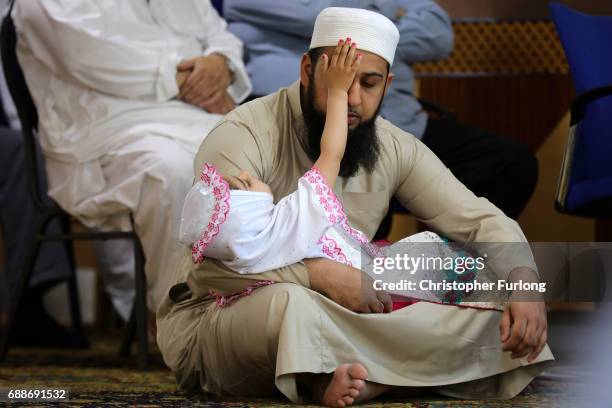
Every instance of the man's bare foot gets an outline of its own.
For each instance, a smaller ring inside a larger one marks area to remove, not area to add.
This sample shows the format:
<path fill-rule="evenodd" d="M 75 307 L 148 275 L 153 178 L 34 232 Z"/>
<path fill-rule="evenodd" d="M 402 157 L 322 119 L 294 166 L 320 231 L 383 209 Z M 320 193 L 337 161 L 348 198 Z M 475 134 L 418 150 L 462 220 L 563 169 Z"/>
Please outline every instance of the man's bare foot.
<path fill-rule="evenodd" d="M 316 400 L 329 407 L 336 407 L 343 408 L 347 406 L 352 405 L 359 396 L 361 391 L 364 387 L 368 373 L 365 367 L 357 362 L 353 364 L 344 364 L 339 366 L 333 374 L 330 381 L 329 376 L 320 377 L 321 381 L 317 381 L 313 386 L 313 394 Z"/>

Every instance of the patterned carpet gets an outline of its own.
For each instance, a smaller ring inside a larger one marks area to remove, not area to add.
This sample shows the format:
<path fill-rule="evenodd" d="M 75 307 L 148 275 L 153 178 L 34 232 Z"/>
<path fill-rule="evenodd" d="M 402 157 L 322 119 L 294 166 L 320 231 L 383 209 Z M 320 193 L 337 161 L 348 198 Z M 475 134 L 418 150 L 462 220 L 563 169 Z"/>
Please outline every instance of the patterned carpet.
<path fill-rule="evenodd" d="M 0 366 L 0 388 L 15 386 L 21 387 L 70 388 L 70 399 L 61 406 L 76 407 L 120 406 L 161 407 L 248 407 L 293 406 L 286 400 L 262 400 L 225 398 L 221 399 L 201 394 L 194 394 L 177 390 L 171 372 L 164 367 L 161 357 L 157 352 L 152 355 L 152 368 L 147 372 L 139 372 L 135 367 L 134 359 L 126 360 L 117 356 L 119 334 L 113 337 L 93 336 L 91 349 L 80 351 L 58 351 L 27 349 L 14 349 L 10 351 L 7 364 Z M 545 407 L 576 406 L 568 401 L 568 389 L 576 390 L 576 383 L 568 387 L 568 380 L 554 376 L 544 376 L 533 383 L 519 396 L 511 401 L 462 401 L 433 396 L 429 398 L 409 399 L 379 399 L 365 406 L 372 407 Z M 58 406 L 57 403 L 36 403 L 29 406 Z M 29 405 L 20 402 L 19 406 Z"/>

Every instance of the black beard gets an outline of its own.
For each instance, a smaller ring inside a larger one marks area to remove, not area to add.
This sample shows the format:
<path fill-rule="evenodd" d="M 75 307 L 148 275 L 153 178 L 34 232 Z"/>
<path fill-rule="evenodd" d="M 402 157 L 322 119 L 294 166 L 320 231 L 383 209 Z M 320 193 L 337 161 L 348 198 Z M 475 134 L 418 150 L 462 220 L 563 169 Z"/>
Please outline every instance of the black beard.
<path fill-rule="evenodd" d="M 340 165 L 339 176 L 347 178 L 354 176 L 362 165 L 368 173 L 372 172 L 378 160 L 380 151 L 379 141 L 377 136 L 375 122 L 382 104 L 382 99 L 375 113 L 371 119 L 362 122 L 354 129 L 349 129 L 348 134 L 347 143 L 344 155 Z M 316 162 L 320 155 L 320 143 L 325 123 L 326 115 L 322 112 L 318 111 L 314 105 L 314 78 L 311 78 L 306 94 L 301 99 L 301 104 L 305 123 L 307 140 L 306 153 L 312 162 Z"/>

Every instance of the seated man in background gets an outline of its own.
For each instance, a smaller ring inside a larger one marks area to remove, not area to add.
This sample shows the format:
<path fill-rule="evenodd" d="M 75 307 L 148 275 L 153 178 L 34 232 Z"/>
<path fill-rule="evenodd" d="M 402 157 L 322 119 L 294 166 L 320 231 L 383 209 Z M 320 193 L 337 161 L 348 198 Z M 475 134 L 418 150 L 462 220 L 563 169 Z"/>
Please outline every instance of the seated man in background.
<path fill-rule="evenodd" d="M 33 0 L 15 3 L 14 15 L 18 38 L 18 56 L 39 114 L 40 141 L 46 157 L 50 196 L 87 226 L 108 229 L 130 229 L 129 212 L 134 215 L 135 228 L 142 242 L 145 254 L 148 285 L 148 307 L 154 311 L 167 284 L 169 264 L 173 264 L 174 246 L 183 199 L 192 182 L 191 165 L 199 144 L 220 119 L 252 91 L 242 60 L 242 43 L 226 29 L 226 25 L 208 1 L 187 0 L 179 2 L 167 0 L 134 1 L 106 0 L 84 0 L 76 3 L 68 0 Z"/>
<path fill-rule="evenodd" d="M 264 96 L 294 82 L 298 71 L 302 52 L 308 45 L 316 16 L 323 8 L 331 6 L 343 6 L 370 9 L 383 14 L 394 22 L 400 33 L 397 57 L 392 68 L 395 77 L 381 109 L 381 116 L 418 138 L 433 151 L 461 182 L 477 195 L 488 199 L 508 216 L 517 219 L 533 193 L 537 179 L 537 161 L 527 147 L 518 141 L 489 133 L 480 129 L 464 125 L 454 119 L 429 117 L 414 95 L 414 76 L 410 64 L 444 58 L 451 52 L 453 44 L 452 26 L 448 14 L 432 0 L 320 0 L 314 1 L 224 0 L 224 15 L 231 31 L 245 42 L 245 60 L 252 83 L 254 96 Z M 389 230 L 391 220 L 387 217 L 377 237 L 383 238 Z"/>
<path fill-rule="evenodd" d="M 3 67 L 0 60 L 0 89 L 1 93 L 0 124 L 0 160 L 2 164 L 0 178 L 0 229 L 6 255 L 6 275 L 2 294 L 3 307 L 7 308 L 18 274 L 23 272 L 27 247 L 40 220 L 40 215 L 31 198 L 26 168 L 23 139 L 20 133 L 21 124 L 3 73 Z M 78 338 L 57 323 L 44 307 L 43 296 L 58 284 L 68 278 L 70 265 L 65 246 L 58 242 L 48 242 L 42 245 L 26 292 L 20 303 L 11 335 L 13 345 L 45 347 L 67 347 L 72 348 L 86 345 L 87 341 Z M 130 241 L 93 241 L 105 288 L 117 312 L 126 322 L 129 318 L 134 298 L 134 263 Z M 42 153 L 37 149 L 39 164 L 36 176 L 41 185 L 41 195 L 46 196 L 47 182 Z M 52 221 L 47 230 L 48 233 L 61 233 L 59 221 Z M 9 0 L 0 0 L 1 15 L 5 16 L 9 8 Z M 46 336 L 40 336 L 40 332 L 44 332 Z"/>

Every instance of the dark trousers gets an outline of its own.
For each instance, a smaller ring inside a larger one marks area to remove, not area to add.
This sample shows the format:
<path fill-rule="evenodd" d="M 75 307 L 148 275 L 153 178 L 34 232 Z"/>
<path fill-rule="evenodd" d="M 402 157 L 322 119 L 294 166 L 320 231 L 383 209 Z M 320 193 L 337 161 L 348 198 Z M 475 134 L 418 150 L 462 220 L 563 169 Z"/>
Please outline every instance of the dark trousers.
<path fill-rule="evenodd" d="M 534 192 L 538 175 L 538 163 L 534 155 L 526 145 L 514 139 L 493 134 L 481 129 L 464 125 L 453 119 L 444 119 L 430 118 L 422 142 L 450 169 L 457 179 L 478 196 L 485 197 L 512 219 L 517 219 Z M 396 200 L 390 204 L 390 210 L 376 234 L 375 239 L 382 239 L 389 234 L 392 212 L 406 212 Z"/>
<path fill-rule="evenodd" d="M 0 127 L 0 228 L 5 251 L 9 287 L 14 286 L 17 274 L 22 272 L 27 249 L 41 216 L 34 206 L 29 193 L 29 185 L 25 171 L 23 143 L 20 132 L 4 127 Z M 67 255 L 64 246 L 58 242 L 47 242 L 42 245 L 30 283 L 30 287 L 56 282 L 69 276 L 69 267 Z M 40 167 L 38 177 L 42 182 L 42 188 L 46 189 L 46 178 L 44 169 Z M 49 225 L 48 230 L 59 233 L 60 229 L 59 223 L 55 221 Z"/>
<path fill-rule="evenodd" d="M 452 119 L 430 119 L 422 141 L 431 149 L 462 183 L 477 195 L 485 197 L 504 212 L 508 217 L 516 219 L 523 210 L 534 192 L 538 176 L 538 163 L 534 155 L 526 145 L 512 138 L 496 135 L 477 128 L 466 126 Z"/>

